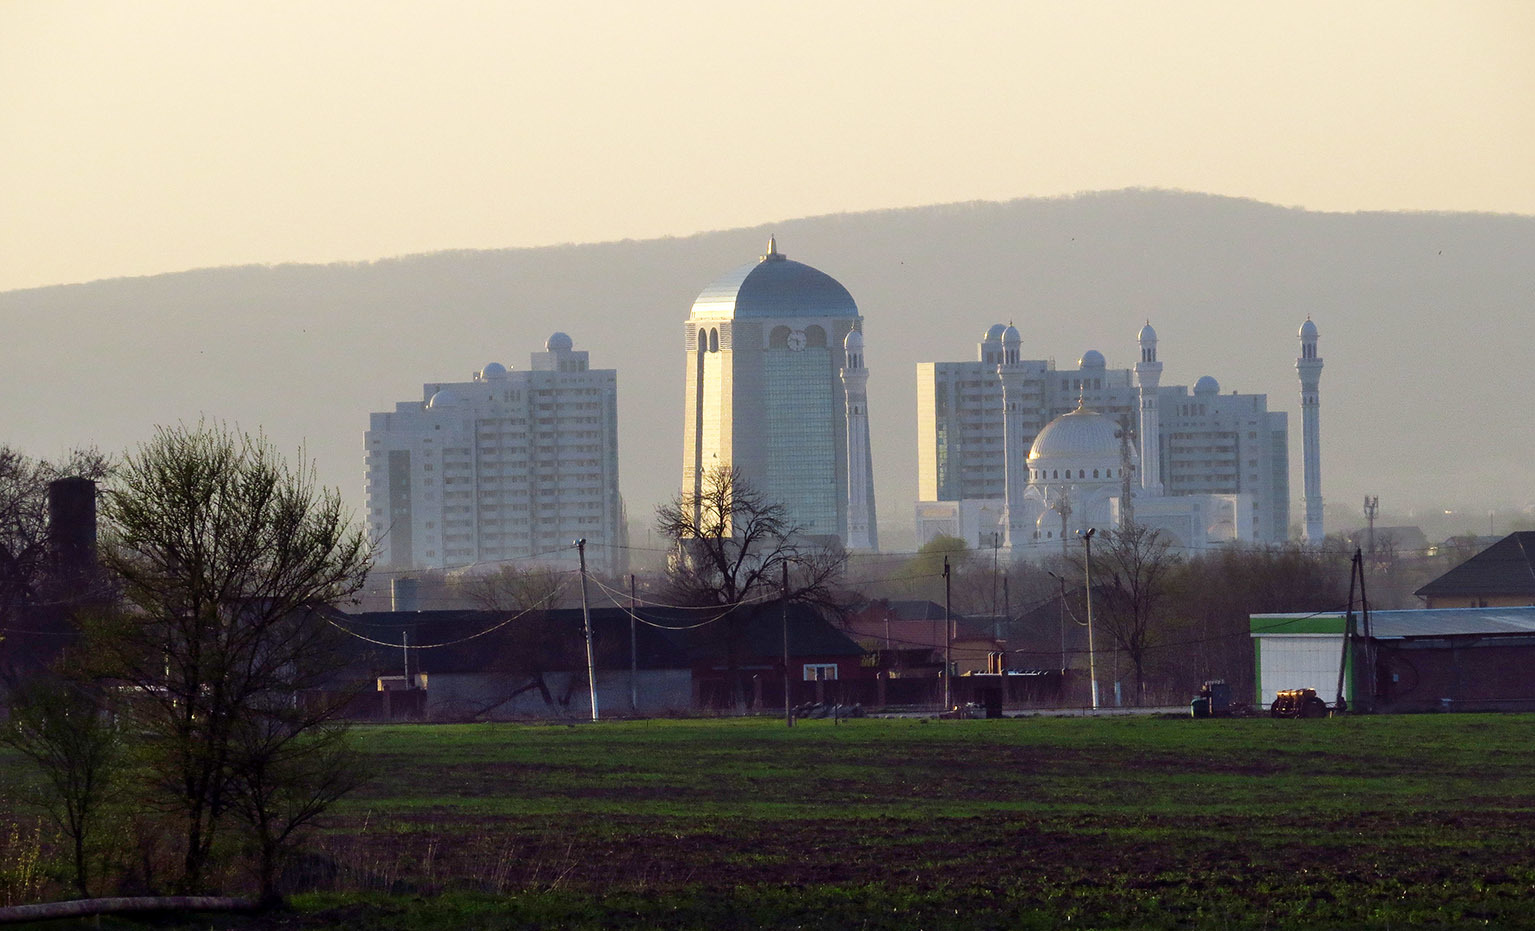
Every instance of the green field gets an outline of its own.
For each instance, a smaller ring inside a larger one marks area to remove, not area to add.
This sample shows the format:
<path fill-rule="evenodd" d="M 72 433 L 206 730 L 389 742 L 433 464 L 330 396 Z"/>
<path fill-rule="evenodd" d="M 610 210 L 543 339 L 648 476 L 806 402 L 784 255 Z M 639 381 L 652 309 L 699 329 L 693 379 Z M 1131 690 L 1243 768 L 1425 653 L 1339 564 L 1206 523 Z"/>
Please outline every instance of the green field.
<path fill-rule="evenodd" d="M 1535 926 L 1535 717 L 1442 715 L 1274 721 L 1270 719 L 1022 718 L 991 721 L 872 720 L 803 722 L 792 730 L 771 719 L 656 721 L 573 726 L 378 726 L 356 732 L 376 771 L 371 782 L 336 810 L 291 881 L 297 913 L 281 919 L 219 920 L 230 927 L 476 928 L 481 927 L 1211 928 Z"/>

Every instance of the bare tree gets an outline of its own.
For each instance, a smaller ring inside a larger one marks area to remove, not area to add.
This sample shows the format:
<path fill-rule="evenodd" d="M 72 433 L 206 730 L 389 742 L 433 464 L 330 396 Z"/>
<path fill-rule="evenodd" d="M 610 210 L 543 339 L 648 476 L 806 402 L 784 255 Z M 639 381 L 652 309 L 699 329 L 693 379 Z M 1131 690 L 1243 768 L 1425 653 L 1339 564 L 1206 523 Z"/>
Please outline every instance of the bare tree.
<path fill-rule="evenodd" d="M 329 806 L 361 783 L 364 771 L 347 740 L 346 729 L 333 725 L 328 704 L 308 702 L 299 708 L 286 707 L 276 696 L 239 718 L 233 730 L 231 765 L 237 776 L 231 783 L 230 809 L 249 828 L 256 859 L 256 876 L 262 904 L 273 904 L 280 900 L 277 883 L 280 866 L 301 833 Z"/>
<path fill-rule="evenodd" d="M 502 566 L 492 571 L 462 574 L 453 578 L 453 585 L 464 600 L 486 610 L 519 611 L 558 607 L 555 601 L 557 595 L 566 585 L 565 577 L 558 571 L 545 566 L 522 567 Z"/>
<path fill-rule="evenodd" d="M 667 596 L 681 604 L 733 609 L 719 622 L 724 625 L 728 676 L 732 702 L 739 705 L 743 693 L 739 674 L 743 642 L 751 616 L 748 607 L 780 597 L 787 573 L 789 600 L 829 608 L 840 607 L 836 587 L 848 559 L 843 549 L 809 541 L 802 527 L 792 522 L 785 504 L 769 500 L 734 468 L 718 467 L 706 474 L 699 496 L 681 495 L 657 509 L 656 529 L 676 545 L 667 570 Z"/>
<path fill-rule="evenodd" d="M 1100 620 L 1116 645 L 1125 652 L 1131 663 L 1135 680 L 1135 704 L 1144 701 L 1148 652 L 1163 633 L 1161 626 L 1166 619 L 1166 608 L 1171 589 L 1172 574 L 1180 561 L 1157 530 L 1128 522 L 1119 529 L 1105 532 L 1093 549 L 1092 572 L 1095 617 Z"/>
<path fill-rule="evenodd" d="M 1350 565 L 1346 548 L 1315 548 L 1293 543 L 1274 545 L 1227 546 L 1197 554 L 1180 565 L 1172 585 L 1178 614 L 1186 626 L 1175 634 L 1179 649 L 1169 652 L 1169 671 L 1188 689 L 1206 679 L 1221 678 L 1231 684 L 1234 694 L 1252 695 L 1254 674 L 1250 616 L 1257 613 L 1305 612 L 1340 609 L 1346 604 Z"/>
<path fill-rule="evenodd" d="M 183 891 L 201 892 L 218 832 L 236 798 L 259 808 L 281 797 L 243 781 L 252 774 L 286 772 L 303 781 L 319 778 L 294 757 L 305 746 L 328 751 L 337 704 L 302 700 L 302 692 L 321 687 L 339 665 L 337 634 L 318 611 L 358 592 L 371 561 L 367 538 L 351 522 L 336 492 L 317 488 L 311 467 L 289 468 L 266 439 L 202 424 L 163 429 L 126 460 L 104 497 L 102 561 L 123 585 L 125 606 L 88 630 L 88 660 L 94 673 L 123 697 L 119 710 L 150 760 L 157 787 L 180 822 Z M 326 793 L 307 785 L 287 787 L 324 801 Z"/>
<path fill-rule="evenodd" d="M 91 866 L 96 841 L 110 798 L 122 755 L 121 736 L 106 707 L 105 696 L 88 682 L 51 674 L 34 674 L 8 685 L 10 718 L 0 740 L 37 763 L 45 782 L 43 807 L 71 844 L 75 888 L 82 897 L 90 896 Z"/>

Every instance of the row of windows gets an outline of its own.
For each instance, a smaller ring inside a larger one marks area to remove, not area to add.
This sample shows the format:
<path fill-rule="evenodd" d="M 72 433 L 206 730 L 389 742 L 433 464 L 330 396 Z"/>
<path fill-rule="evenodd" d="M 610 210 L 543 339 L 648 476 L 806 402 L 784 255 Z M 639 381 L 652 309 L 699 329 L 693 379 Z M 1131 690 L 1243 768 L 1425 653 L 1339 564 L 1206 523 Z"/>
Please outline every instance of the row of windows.
<path fill-rule="evenodd" d="M 1124 471 L 1122 468 L 1117 470 L 1104 470 L 1094 469 L 1090 471 L 1093 479 L 1123 477 Z M 1051 470 L 1048 479 L 1044 474 L 1046 470 L 1031 470 L 1033 480 L 1060 480 L 1060 470 Z M 1076 478 L 1081 479 L 1087 478 L 1087 469 L 1078 469 Z M 1065 477 L 1068 480 L 1072 479 L 1071 470 L 1067 469 Z M 1103 474 L 1099 475 L 1101 470 Z"/>

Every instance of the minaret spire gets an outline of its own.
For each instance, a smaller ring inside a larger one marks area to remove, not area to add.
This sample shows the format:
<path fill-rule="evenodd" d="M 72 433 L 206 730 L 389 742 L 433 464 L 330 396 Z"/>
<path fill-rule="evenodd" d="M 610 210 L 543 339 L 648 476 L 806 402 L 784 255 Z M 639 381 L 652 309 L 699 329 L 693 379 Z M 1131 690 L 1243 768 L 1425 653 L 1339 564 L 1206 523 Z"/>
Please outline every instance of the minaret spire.
<path fill-rule="evenodd" d="M 1309 315 L 1300 329 L 1301 354 L 1296 363 L 1301 386 L 1304 499 L 1304 537 L 1306 542 L 1318 546 L 1324 538 L 1320 464 L 1319 384 L 1323 361 L 1318 352 L 1318 330 Z"/>
<path fill-rule="evenodd" d="M 1003 391 L 1004 501 L 1006 512 L 1006 542 L 1012 553 L 1021 554 L 1029 538 L 1028 510 L 1024 501 L 1028 485 L 1027 403 L 1025 399 L 1028 371 L 1021 359 L 1021 333 L 1010 323 L 1002 335 L 1003 361 L 995 367 Z"/>
<path fill-rule="evenodd" d="M 846 406 L 847 512 L 844 545 L 848 551 L 874 552 L 878 550 L 873 490 L 867 391 L 868 372 L 864 363 L 864 345 L 861 333 L 856 329 L 850 331 L 844 340 L 844 363 L 840 373 Z"/>
<path fill-rule="evenodd" d="M 1139 334 L 1140 356 L 1134 370 L 1135 382 L 1139 392 L 1139 419 L 1138 424 L 1140 463 L 1140 490 L 1147 497 L 1159 497 L 1164 493 L 1160 475 L 1160 427 L 1159 422 L 1160 404 L 1158 395 L 1160 378 L 1163 366 L 1157 357 L 1157 336 L 1148 319 Z"/>

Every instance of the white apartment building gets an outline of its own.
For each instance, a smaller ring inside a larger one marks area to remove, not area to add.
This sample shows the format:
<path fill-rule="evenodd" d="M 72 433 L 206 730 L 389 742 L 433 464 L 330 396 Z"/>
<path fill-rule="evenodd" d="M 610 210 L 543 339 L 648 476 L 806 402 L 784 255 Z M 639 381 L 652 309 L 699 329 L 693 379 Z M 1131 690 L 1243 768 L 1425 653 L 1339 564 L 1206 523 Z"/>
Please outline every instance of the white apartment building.
<path fill-rule="evenodd" d="M 585 538 L 588 566 L 595 571 L 618 574 L 627 566 L 623 507 L 619 493 L 617 441 L 617 379 L 615 370 L 591 370 L 586 351 L 575 351 L 570 336 L 557 332 L 548 338 L 543 352 L 532 353 L 530 369 L 516 372 L 499 363 L 489 363 L 468 381 L 425 384 L 421 401 L 399 402 L 393 412 L 373 413 L 365 437 L 369 528 L 379 546 L 378 564 L 385 569 L 493 569 L 503 565 L 575 567 L 579 558 L 573 542 Z"/>

